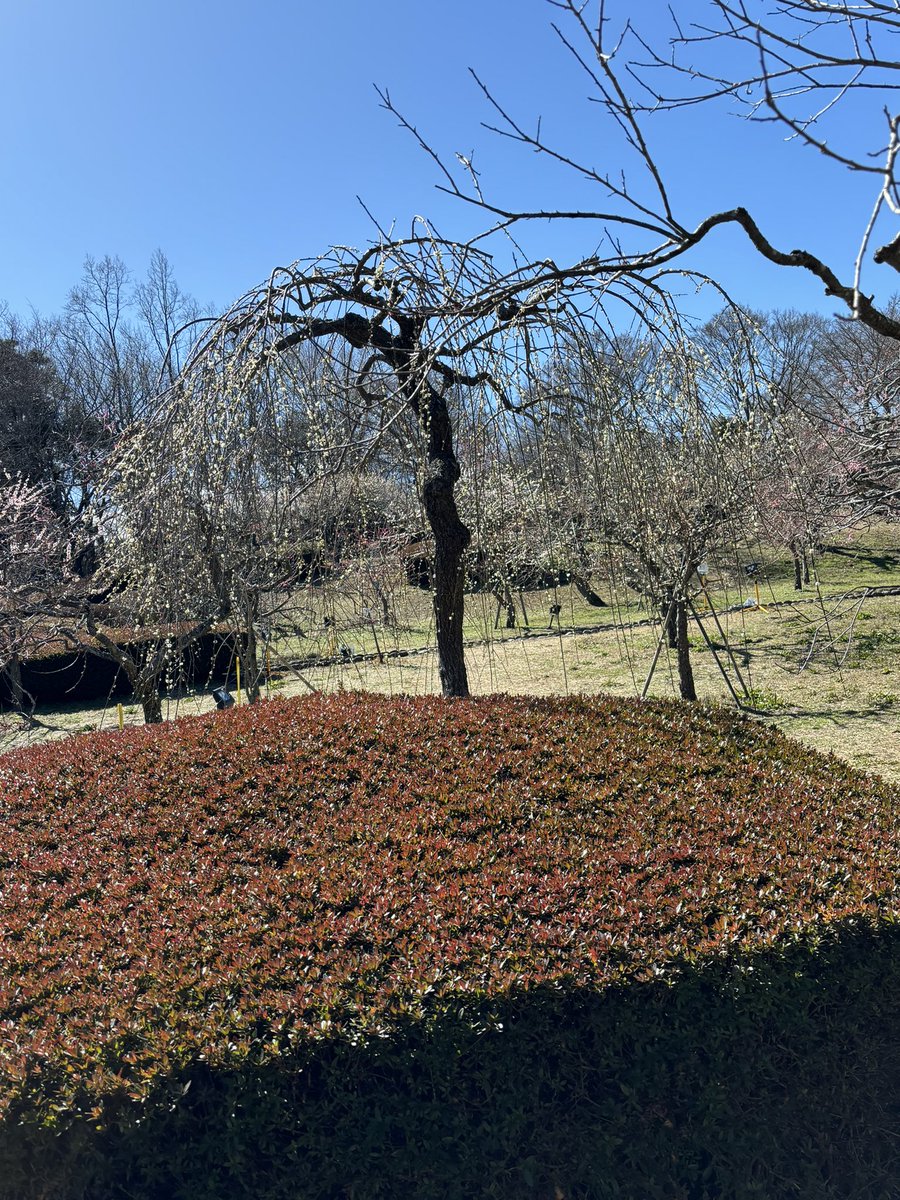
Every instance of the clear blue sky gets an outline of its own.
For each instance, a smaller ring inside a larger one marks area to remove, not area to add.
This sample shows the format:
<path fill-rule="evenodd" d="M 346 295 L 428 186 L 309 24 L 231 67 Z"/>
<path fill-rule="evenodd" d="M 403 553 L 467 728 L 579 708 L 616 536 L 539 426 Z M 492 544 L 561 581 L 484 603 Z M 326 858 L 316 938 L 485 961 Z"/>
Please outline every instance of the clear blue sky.
<path fill-rule="evenodd" d="M 358 194 L 382 223 L 406 232 L 414 215 L 427 215 L 447 237 L 468 235 L 484 219 L 436 191 L 437 169 L 379 105 L 373 84 L 387 87 L 399 107 L 443 153 L 475 153 L 486 187 L 500 199 L 527 204 L 600 205 L 603 199 L 574 178 L 554 172 L 544 160 L 487 134 L 478 124 L 491 115 L 466 69 L 473 66 L 525 123 L 542 114 L 547 135 L 598 163 L 617 166 L 620 147 L 606 136 L 582 79 L 548 28 L 555 12 L 542 0 L 260 0 L 254 5 L 224 0 L 0 0 L 0 110 L 5 116 L 0 188 L 0 298 L 16 311 L 56 312 L 79 277 L 84 256 L 118 255 L 139 275 L 157 246 L 167 254 L 183 289 L 218 309 L 280 265 L 338 244 L 359 246 L 371 240 L 375 230 L 356 199 Z M 787 250 L 802 245 L 827 258 L 847 278 L 874 197 L 872 183 L 839 171 L 767 129 L 721 114 L 694 112 L 686 118 L 663 117 L 653 125 L 654 145 L 689 224 L 719 208 L 746 203 L 771 238 Z M 738 300 L 760 307 L 833 308 L 814 281 L 764 265 L 736 234 L 721 234 L 693 261 L 721 277 Z M 562 260 L 589 252 L 602 231 L 582 226 L 532 231 L 533 252 Z M 663 0 L 640 0 L 629 7 L 645 28 L 666 15 Z M 679 3 L 680 17 L 700 0 Z"/>

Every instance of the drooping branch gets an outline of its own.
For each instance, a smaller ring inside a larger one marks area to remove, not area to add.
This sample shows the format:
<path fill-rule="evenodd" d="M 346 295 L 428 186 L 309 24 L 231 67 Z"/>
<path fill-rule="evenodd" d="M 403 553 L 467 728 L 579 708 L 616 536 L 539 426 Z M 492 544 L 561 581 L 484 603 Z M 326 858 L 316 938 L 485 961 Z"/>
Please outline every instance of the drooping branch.
<path fill-rule="evenodd" d="M 440 167 L 438 188 L 494 217 L 494 231 L 552 222 L 596 225 L 601 248 L 565 265 L 532 263 L 532 289 L 554 282 L 566 289 L 591 278 L 613 289 L 627 279 L 645 288 L 664 283 L 658 272 L 679 261 L 725 224 L 739 224 L 758 253 L 776 266 L 801 268 L 823 282 L 826 294 L 839 300 L 853 317 L 887 337 L 900 338 L 900 329 L 886 302 L 879 303 L 862 285 L 864 259 L 900 270 L 897 237 L 871 252 L 877 222 L 888 211 L 900 216 L 900 192 L 896 175 L 900 146 L 900 115 L 891 111 L 900 88 L 900 66 L 890 40 L 900 26 L 900 14 L 894 4 L 783 0 L 771 7 L 756 0 L 705 0 L 711 17 L 685 30 L 672 12 L 671 53 L 664 52 L 658 38 L 641 35 L 632 9 L 608 0 L 547 0 L 569 23 L 552 27 L 579 74 L 590 82 L 594 104 L 621 139 L 622 161 L 598 170 L 586 157 L 554 143 L 544 133 L 539 119 L 533 127 L 511 112 L 479 76 L 475 81 L 496 119 L 484 127 L 560 165 L 605 192 L 607 204 L 572 209 L 543 204 L 506 203 L 492 194 L 468 157 L 456 156 L 462 175 L 431 146 L 416 126 L 398 111 L 386 92 L 380 93 L 384 105 Z M 796 138 L 827 155 L 836 164 L 877 177 L 880 186 L 872 208 L 864 216 L 851 278 L 808 249 L 781 250 L 767 238 L 745 205 L 690 220 L 677 211 L 652 145 L 650 124 L 659 112 L 731 98 L 743 102 L 748 91 L 751 113 L 782 124 Z M 878 122 L 887 122 L 887 147 L 839 149 L 819 129 L 833 108 L 856 97 L 878 102 Z M 734 64 L 733 48 L 752 57 L 749 67 L 739 58 L 732 76 L 721 63 Z M 684 60 L 688 51 L 711 55 L 709 70 L 699 59 Z M 688 85 L 681 93 L 665 89 L 672 76 Z M 813 107 L 804 114 L 796 108 L 807 98 Z M 613 29 L 613 9 L 621 15 L 618 29 Z"/>

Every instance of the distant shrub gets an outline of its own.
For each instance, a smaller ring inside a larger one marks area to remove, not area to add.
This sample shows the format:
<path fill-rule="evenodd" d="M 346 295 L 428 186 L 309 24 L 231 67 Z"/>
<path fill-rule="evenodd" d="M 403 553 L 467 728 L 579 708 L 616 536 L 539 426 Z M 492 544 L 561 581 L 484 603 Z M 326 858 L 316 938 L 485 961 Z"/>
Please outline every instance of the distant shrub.
<path fill-rule="evenodd" d="M 268 703 L 168 724 L 35 747 L 0 759 L 0 1115 L 0 1197 L 18 1197 L 427 1196 L 824 1196 L 888 1194 L 899 1185 L 895 1121 L 900 977 L 893 922 L 898 914 L 900 814 L 897 791 L 743 718 L 695 707 L 607 700 L 381 698 L 347 694 Z"/>

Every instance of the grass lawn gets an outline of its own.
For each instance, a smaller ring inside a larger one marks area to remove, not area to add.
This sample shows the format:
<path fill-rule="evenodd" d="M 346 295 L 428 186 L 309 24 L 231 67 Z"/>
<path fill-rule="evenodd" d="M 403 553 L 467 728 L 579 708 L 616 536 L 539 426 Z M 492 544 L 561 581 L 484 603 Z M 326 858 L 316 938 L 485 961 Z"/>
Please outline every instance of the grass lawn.
<path fill-rule="evenodd" d="M 782 556 L 753 551 L 762 562 L 759 609 L 733 608 L 756 598 L 755 587 L 738 569 L 713 569 L 708 591 L 758 716 L 819 750 L 835 753 L 862 769 L 900 780 L 900 622 L 900 597 L 838 598 L 848 591 L 900 584 L 900 528 L 880 526 L 816 557 L 814 585 L 795 593 L 791 563 Z M 517 628 L 495 628 L 498 607 L 492 595 L 472 594 L 466 600 L 467 661 L 472 692 L 559 695 L 608 693 L 624 696 L 640 695 L 658 639 L 658 627 L 639 624 L 651 616 L 635 594 L 597 585 L 610 607 L 593 609 L 570 587 L 527 593 L 517 600 Z M 391 591 L 391 623 L 384 627 L 351 582 L 342 588 L 310 590 L 295 598 L 292 622 L 303 630 L 304 637 L 275 636 L 269 658 L 277 677 L 267 689 L 268 696 L 305 694 L 311 690 L 367 690 L 390 694 L 428 695 L 439 690 L 429 595 L 399 584 Z M 5 748 L 117 726 L 115 704 L 65 707 L 37 712 L 38 723 L 30 727 L 12 713 L 0 717 L 0 745 Z M 704 702 L 734 705 L 729 689 L 697 626 L 691 636 L 698 694 Z M 209 711 L 213 703 L 205 690 L 165 701 L 167 718 Z M 677 696 L 674 656 L 665 650 L 650 688 L 650 696 Z M 338 656 L 343 645 L 352 652 L 353 661 L 292 670 L 288 663 Z M 708 633 L 726 661 L 721 635 L 697 599 Z M 547 635 L 552 604 L 560 604 L 559 627 Z M 125 705 L 125 723 L 141 723 L 140 709 Z M 733 686 L 741 691 L 734 667 L 727 663 Z M 387 656 L 384 663 L 363 657 L 379 651 Z M 523 606 L 531 627 L 527 637 L 522 627 Z M 608 626 L 596 633 L 576 632 L 588 626 Z"/>

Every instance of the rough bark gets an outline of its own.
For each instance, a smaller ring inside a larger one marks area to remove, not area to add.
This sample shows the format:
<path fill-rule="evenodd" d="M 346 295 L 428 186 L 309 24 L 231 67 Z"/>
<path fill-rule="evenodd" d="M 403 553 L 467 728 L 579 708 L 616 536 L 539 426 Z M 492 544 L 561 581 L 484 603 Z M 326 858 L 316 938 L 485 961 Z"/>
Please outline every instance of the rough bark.
<path fill-rule="evenodd" d="M 249 703 L 256 703 L 260 698 L 261 692 L 260 687 L 261 671 L 258 652 L 258 642 L 253 624 L 249 624 L 239 642 L 238 655 L 241 663 L 243 675 L 242 682 Z"/>
<path fill-rule="evenodd" d="M 495 629 L 499 623 L 501 610 L 505 609 L 505 628 L 511 629 L 516 627 L 516 614 L 514 600 L 512 593 L 508 585 L 501 585 L 494 589 L 493 593 L 498 603 L 498 608 L 497 619 L 495 623 Z"/>
<path fill-rule="evenodd" d="M 674 600 L 674 593 L 671 587 L 666 587 L 660 609 L 670 649 L 676 649 L 678 645 L 678 632 L 676 608 Z"/>
<path fill-rule="evenodd" d="M 681 597 L 676 604 L 677 644 L 677 653 L 680 695 L 683 700 L 692 702 L 697 700 L 696 692 L 690 657 L 690 649 L 688 638 L 687 603 L 685 599 Z"/>
<path fill-rule="evenodd" d="M 455 487 L 461 472 L 454 450 L 452 423 L 445 399 L 426 379 L 419 378 L 411 367 L 404 375 L 404 388 L 427 439 L 427 462 L 422 491 L 422 502 L 434 539 L 434 608 L 439 674 L 443 696 L 463 698 L 470 696 L 463 650 L 464 574 L 463 556 L 471 540 L 471 532 L 461 519 L 456 505 Z"/>
<path fill-rule="evenodd" d="M 803 565 L 800 552 L 793 542 L 790 547 L 793 561 L 794 575 L 794 590 L 801 591 L 803 586 Z"/>
<path fill-rule="evenodd" d="M 14 710 L 19 713 L 25 713 L 24 691 L 21 674 L 21 661 L 18 655 L 14 654 L 4 668 L 4 672 L 8 679 L 10 687 L 11 703 Z"/>
<path fill-rule="evenodd" d="M 132 682 L 135 697 L 141 705 L 145 724 L 163 723 L 162 700 L 158 690 L 156 677 L 149 679 L 138 675 Z"/>
<path fill-rule="evenodd" d="M 442 694 L 449 697 L 467 697 L 469 692 L 463 647 L 464 582 L 463 555 L 471 539 L 470 532 L 460 519 L 456 505 L 453 486 L 459 475 L 459 469 L 454 460 L 429 463 L 429 475 L 423 487 L 423 504 L 434 538 L 435 551 L 434 608 L 439 670 Z"/>

